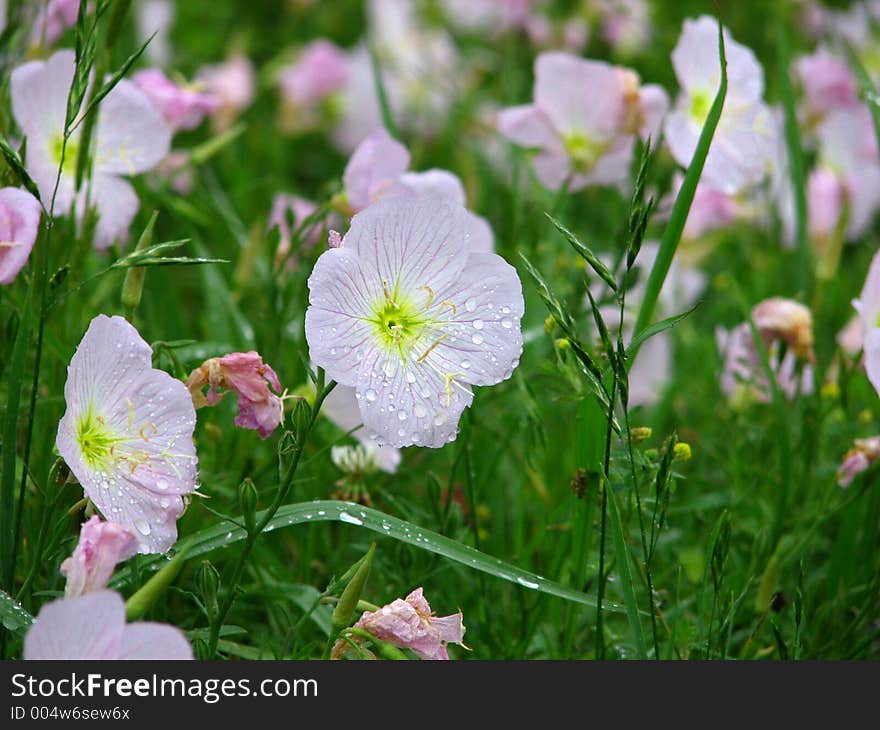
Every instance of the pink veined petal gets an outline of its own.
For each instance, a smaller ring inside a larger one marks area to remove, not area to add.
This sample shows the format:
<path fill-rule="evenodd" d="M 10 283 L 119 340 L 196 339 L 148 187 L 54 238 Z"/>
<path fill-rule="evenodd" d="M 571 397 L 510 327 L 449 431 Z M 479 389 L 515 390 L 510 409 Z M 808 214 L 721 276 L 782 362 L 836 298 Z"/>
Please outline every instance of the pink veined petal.
<path fill-rule="evenodd" d="M 103 590 L 72 599 L 54 601 L 43 606 L 24 639 L 24 658 L 28 660 L 53 659 L 113 659 L 118 657 L 125 624 L 125 607 L 121 596 L 114 592 Z"/>
<path fill-rule="evenodd" d="M 326 398 L 322 406 L 322 413 L 341 430 L 350 434 L 366 447 L 375 449 L 376 462 L 379 469 L 388 473 L 395 473 L 401 461 L 401 453 L 399 449 L 388 446 L 377 447 L 375 442 L 368 434 L 362 425 L 362 419 L 355 388 L 338 384 Z"/>
<path fill-rule="evenodd" d="M 466 205 L 465 191 L 460 178 L 456 175 L 446 170 L 438 169 L 432 169 L 422 172 L 408 172 L 400 175 L 392 193 L 396 195 L 415 197 L 422 195 L 429 195 L 445 197 L 462 206 Z"/>
<path fill-rule="evenodd" d="M 863 322 L 868 329 L 880 326 L 880 251 L 873 256 L 859 299 L 853 301 L 853 305 L 858 312 Z"/>
<path fill-rule="evenodd" d="M 37 237 L 41 212 L 40 204 L 35 197 L 26 191 L 11 187 L 0 188 L 0 285 L 11 283 L 26 263 Z"/>
<path fill-rule="evenodd" d="M 494 234 L 490 224 L 485 218 L 469 211 L 468 214 L 468 248 L 471 253 L 494 253 Z"/>
<path fill-rule="evenodd" d="M 61 564 L 60 571 L 67 579 L 65 590 L 65 598 L 69 599 L 104 588 L 109 581 L 117 563 L 134 555 L 137 549 L 137 540 L 127 528 L 112 522 L 101 521 L 95 514 L 81 528 L 79 540 L 73 554 Z"/>
<path fill-rule="evenodd" d="M 865 368 L 869 380 L 879 395 L 880 393 L 880 328 L 874 326 L 866 332 L 863 343 Z"/>
<path fill-rule="evenodd" d="M 98 219 L 94 236 L 94 245 L 100 250 L 104 250 L 117 241 L 127 241 L 131 224 L 139 208 L 139 200 L 131 184 L 122 178 L 107 174 L 94 174 L 91 185 L 92 194 L 91 199 L 97 210 Z M 77 205 L 79 217 L 85 213 L 82 209 L 86 199 L 85 195 L 81 195 Z"/>
<path fill-rule="evenodd" d="M 410 157 L 408 150 L 398 142 L 383 128 L 379 128 L 362 141 L 353 154 L 344 171 L 343 180 L 348 203 L 354 210 L 359 211 L 380 199 L 396 182 L 409 165 Z"/>
<path fill-rule="evenodd" d="M 500 133 L 513 142 L 521 146 L 529 148 L 553 148 L 562 151 L 558 135 L 551 122 L 544 112 L 534 105 L 530 104 L 506 108 L 498 114 L 496 125 Z"/>
<path fill-rule="evenodd" d="M 623 117 L 624 97 L 624 84 L 618 70 L 605 62 L 584 59 L 564 52 L 547 52 L 539 55 L 535 63 L 535 82 L 534 95 L 535 105 L 548 116 L 556 130 L 564 136 L 570 133 L 581 133 L 591 138 L 602 140 L 612 137 L 618 130 L 619 120 Z"/>
<path fill-rule="evenodd" d="M 425 362 L 444 375 L 455 374 L 455 378 L 474 385 L 492 385 L 509 378 L 522 353 L 522 337 L 520 323 L 524 310 L 522 286 L 514 268 L 496 254 L 471 254 L 458 281 L 448 289 L 437 292 L 433 316 L 446 322 L 442 328 L 443 336 L 425 358 Z"/>
<path fill-rule="evenodd" d="M 15 68 L 10 77 L 10 92 L 14 118 L 28 140 L 29 151 L 33 146 L 48 147 L 53 137 L 63 135 L 67 106 L 67 99 L 73 78 L 75 66 L 75 54 L 71 49 L 55 52 L 47 61 L 32 61 Z"/>
<path fill-rule="evenodd" d="M 154 168 L 170 150 L 171 130 L 147 96 L 130 81 L 121 80 L 101 103 L 98 122 L 96 130 L 97 146 L 95 157 L 95 172 L 125 175 L 133 175 Z"/>
<path fill-rule="evenodd" d="M 308 280 L 310 305 L 305 314 L 305 332 L 312 361 L 326 370 L 329 377 L 341 384 L 354 387 L 357 382 L 357 372 L 366 349 L 372 347 L 373 325 L 367 321 L 376 300 L 382 298 L 382 282 L 378 272 L 360 259 L 356 253 L 346 246 L 328 250 L 320 256 Z"/>
<path fill-rule="evenodd" d="M 443 617 L 433 617 L 430 621 L 431 625 L 437 632 L 441 641 L 449 643 L 461 644 L 463 641 L 465 629 L 461 612 L 455 614 Z"/>
<path fill-rule="evenodd" d="M 152 622 L 136 622 L 125 626 L 122 633 L 118 658 L 122 660 L 128 659 L 143 660 L 189 660 L 193 659 L 192 647 L 183 632 L 174 626 Z"/>
<path fill-rule="evenodd" d="M 383 285 L 392 297 L 401 292 L 411 295 L 427 287 L 436 292 L 444 289 L 458 279 L 465 263 L 467 248 L 467 214 L 464 208 L 443 198 L 424 197 L 412 200 L 392 198 L 380 201 L 356 215 L 343 241 L 343 246 L 358 255 L 361 266 L 367 262 L 379 275 L 379 288 L 373 287 L 372 291 L 381 296 Z"/>
<path fill-rule="evenodd" d="M 369 353 L 361 364 L 357 382 L 357 394 L 366 431 L 379 445 L 399 447 L 416 444 L 437 449 L 456 437 L 461 412 L 472 403 L 473 395 L 470 386 L 459 378 L 448 379 L 429 362 L 414 359 L 402 364 L 396 351 L 386 352 L 376 349 Z"/>

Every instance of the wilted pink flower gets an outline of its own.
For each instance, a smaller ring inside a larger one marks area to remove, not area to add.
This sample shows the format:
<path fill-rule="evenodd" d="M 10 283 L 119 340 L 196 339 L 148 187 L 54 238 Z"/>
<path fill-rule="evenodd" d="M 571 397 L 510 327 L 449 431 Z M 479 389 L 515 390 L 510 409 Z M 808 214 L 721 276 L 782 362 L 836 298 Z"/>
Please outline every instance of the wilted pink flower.
<path fill-rule="evenodd" d="M 263 363 L 261 356 L 255 350 L 244 353 L 234 353 L 218 358 L 209 359 L 191 373 L 186 382 L 196 408 L 216 405 L 226 393 L 217 393 L 217 389 L 236 392 L 239 410 L 235 422 L 237 426 L 259 431 L 261 438 L 266 438 L 283 422 L 283 404 L 281 398 L 269 389 L 270 384 L 278 393 L 282 389 L 275 371 L 267 364 Z M 209 386 L 207 396 L 202 392 L 205 385 Z"/>
<path fill-rule="evenodd" d="M 205 92 L 220 100 L 220 104 L 212 116 L 215 128 L 221 131 L 229 128 L 241 112 L 250 105 L 255 93 L 255 73 L 252 63 L 244 54 L 236 53 L 222 64 L 203 66 L 198 73 L 195 81 L 203 85 Z"/>
<path fill-rule="evenodd" d="M 112 522 L 103 521 L 95 514 L 81 528 L 79 541 L 72 555 L 61 564 L 60 571 L 67 579 L 65 594 L 65 599 L 71 599 L 103 589 L 108 583 L 117 563 L 129 558 L 137 552 L 138 541 L 134 534 L 127 528 Z"/>
<path fill-rule="evenodd" d="M 360 442 L 364 450 L 365 456 L 375 464 L 375 468 L 388 473 L 396 472 L 402 457 L 400 449 L 390 446 L 379 446 L 371 439 L 362 426 L 362 419 L 355 388 L 338 384 L 324 400 L 321 413 L 325 416 L 342 431 L 349 433 Z M 338 460 L 334 456 L 334 464 Z"/>
<path fill-rule="evenodd" d="M 862 346 L 864 350 L 865 367 L 869 380 L 880 395 L 880 252 L 873 257 L 860 297 L 852 302 L 859 315 L 862 323 L 863 333 Z"/>
<path fill-rule="evenodd" d="M 726 193 L 736 193 L 761 179 L 766 174 L 775 131 L 771 114 L 762 100 L 764 89 L 763 71 L 753 52 L 735 41 L 725 29 L 724 34 L 728 79 L 728 88 L 723 110 L 706 159 L 701 182 Z M 672 54 L 672 61 L 681 89 L 675 107 L 667 118 L 665 126 L 666 140 L 676 161 L 685 168 L 690 164 L 701 132 L 720 84 L 721 70 L 718 43 L 718 23 L 708 15 L 694 20 L 686 20 L 680 38 Z"/>
<path fill-rule="evenodd" d="M 795 343 L 812 342 L 812 330 L 807 336 L 803 314 L 795 310 L 801 306 L 791 302 L 795 307 L 780 306 L 776 314 L 782 313 L 780 317 L 774 316 L 775 301 L 784 302 L 788 300 L 768 300 L 753 307 L 752 318 L 769 356 L 770 364 L 781 392 L 790 400 L 800 393 L 805 395 L 812 392 L 813 371 L 809 363 L 811 348 L 802 359 L 796 354 L 797 346 L 793 344 L 780 360 L 780 343 L 789 338 Z M 719 349 L 724 359 L 724 367 L 720 382 L 722 392 L 734 403 L 753 400 L 769 403 L 772 398 L 771 389 L 766 377 L 759 350 L 754 340 L 749 322 L 744 322 L 728 332 L 722 328 L 716 329 L 716 338 Z M 793 316 L 785 316 L 785 310 L 789 310 Z M 779 332 L 773 329 L 778 326 Z"/>
<path fill-rule="evenodd" d="M 193 659 L 192 649 L 184 634 L 174 626 L 151 622 L 137 622 L 126 624 L 125 604 L 120 594 L 107 590 L 102 590 L 71 599 L 56 600 L 43 606 L 24 639 L 24 660 L 118 660 L 129 659 L 156 660 Z"/>
<path fill-rule="evenodd" d="M 467 211 L 447 198 L 389 199 L 376 203 L 355 216 L 341 246 L 322 253 L 309 279 L 310 305 L 306 313 L 305 329 L 312 361 L 338 383 L 355 388 L 365 430 L 378 444 L 399 447 L 415 444 L 438 448 L 455 438 L 461 412 L 473 401 L 472 385 L 493 385 L 510 377 L 522 351 L 520 323 L 524 307 L 520 282 L 515 270 L 496 254 L 468 252 Z"/>
<path fill-rule="evenodd" d="M 584 59 L 562 52 L 547 52 L 539 55 L 535 63 L 534 103 L 505 109 L 498 116 L 498 130 L 517 145 L 537 150 L 532 160 L 538 178 L 546 187 L 556 190 L 566 184 L 574 192 L 592 184 L 615 184 L 627 179 L 631 162 L 635 134 L 641 131 L 648 119 L 639 91 L 637 74 L 603 62 Z M 652 108 L 659 97 L 651 98 Z"/>
<path fill-rule="evenodd" d="M 754 306 L 751 313 L 753 321 L 764 342 L 765 346 L 769 348 L 774 341 L 782 340 L 790 347 L 797 357 L 811 361 L 815 359 L 813 348 L 814 343 L 812 314 L 807 307 L 795 301 L 779 297 L 774 297 L 765 300 Z"/>
<path fill-rule="evenodd" d="M 382 198 L 432 196 L 438 198 L 447 198 L 462 207 L 466 207 L 466 195 L 461 180 L 454 174 L 446 170 L 434 169 L 422 172 L 407 172 L 410 159 L 408 149 L 392 138 L 384 128 L 379 128 L 366 138 L 355 151 L 346 167 L 343 178 L 345 189 L 345 203 L 354 214 Z M 469 249 L 474 252 L 492 252 L 494 248 L 494 234 L 487 220 L 468 210 Z"/>
<path fill-rule="evenodd" d="M 44 43 L 49 47 L 54 44 L 66 29 L 75 26 L 79 12 L 80 0 L 48 0 L 40 4 L 41 8 L 33 26 L 30 39 L 32 45 L 40 45 Z"/>
<path fill-rule="evenodd" d="M 26 263 L 37 237 L 41 211 L 40 205 L 36 198 L 26 191 L 11 187 L 0 188 L 0 285 L 11 283 Z"/>
<path fill-rule="evenodd" d="M 398 647 L 412 650 L 423 660 L 449 660 L 446 644 L 452 643 L 462 645 L 465 629 L 461 612 L 443 617 L 434 616 L 431 607 L 423 596 L 423 589 L 419 587 L 413 591 L 404 599 L 396 599 L 391 603 L 373 612 L 365 612 L 354 626 L 366 631 L 379 639 L 390 643 Z"/>
<path fill-rule="evenodd" d="M 71 359 L 64 391 L 67 407 L 58 427 L 56 447 L 87 495 L 106 518 L 133 531 L 139 542 L 139 553 L 166 552 L 177 538 L 176 520 L 184 510 L 184 496 L 195 491 L 197 478 L 197 459 L 193 442 L 195 415 L 192 400 L 183 383 L 152 366 L 152 349 L 123 317 L 99 315 L 93 320 Z"/>
<path fill-rule="evenodd" d="M 865 439 L 855 439 L 853 448 L 846 453 L 837 473 L 838 484 L 842 487 L 849 487 L 857 475 L 867 470 L 880 456 L 880 436 L 875 436 Z"/>
<path fill-rule="evenodd" d="M 282 70 L 279 79 L 279 86 L 284 101 L 295 108 L 311 106 L 322 101 L 331 94 L 343 88 L 348 78 L 348 69 L 345 55 L 335 44 L 320 38 L 308 45 L 293 64 Z"/>
<path fill-rule="evenodd" d="M 856 106 L 859 102 L 855 80 L 846 62 L 823 46 L 810 55 L 803 56 L 794 63 L 794 72 L 803 88 L 808 118 L 821 117 L 835 109 L 843 107 L 850 108 Z"/>
<path fill-rule="evenodd" d="M 200 93 L 196 87 L 181 86 L 170 80 L 160 69 L 147 69 L 133 74 L 132 81 L 150 100 L 166 121 L 173 132 L 194 129 L 200 124 L 206 115 L 212 114 L 220 108 L 221 99 L 211 94 Z"/>
<path fill-rule="evenodd" d="M 54 204 L 54 215 L 66 215 L 74 207 L 78 218 L 83 219 L 87 200 L 97 208 L 98 220 L 94 238 L 96 247 L 105 248 L 116 240 L 125 238 L 139 204 L 135 191 L 123 176 L 138 174 L 156 166 L 169 150 L 170 129 L 145 95 L 130 82 L 122 79 L 101 103 L 95 132 L 91 182 L 80 191 L 79 199 L 75 201 L 75 172 L 82 124 L 74 131 L 68 143 Z M 61 50 L 45 61 L 31 61 L 17 68 L 11 73 L 10 86 L 13 115 L 27 141 L 26 167 L 38 186 L 45 206 L 49 209 L 61 161 L 62 144 L 67 108 L 67 100 L 74 73 L 75 62 L 73 50 Z"/>

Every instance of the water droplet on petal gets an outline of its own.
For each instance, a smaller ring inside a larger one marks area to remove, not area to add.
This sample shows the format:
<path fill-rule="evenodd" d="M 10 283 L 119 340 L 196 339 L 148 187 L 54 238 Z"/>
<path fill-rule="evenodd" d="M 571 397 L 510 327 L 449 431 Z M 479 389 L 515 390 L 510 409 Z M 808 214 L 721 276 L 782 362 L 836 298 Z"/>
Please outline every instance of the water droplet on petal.
<path fill-rule="evenodd" d="M 417 403 L 413 409 L 414 415 L 418 418 L 424 418 L 427 413 L 425 407 Z"/>
<path fill-rule="evenodd" d="M 377 399 L 377 394 L 374 389 L 370 388 L 365 392 L 365 396 L 368 401 L 373 402 Z"/>
<path fill-rule="evenodd" d="M 477 306 L 477 302 L 475 298 L 471 297 L 471 298 L 467 299 L 465 303 L 465 309 L 469 312 L 474 312 Z"/>
<path fill-rule="evenodd" d="M 484 324 L 482 320 L 478 319 L 477 319 L 473 321 L 473 327 L 478 330 L 484 329 L 483 328 Z"/>
<path fill-rule="evenodd" d="M 148 522 L 147 522 L 141 518 L 134 518 L 133 523 L 134 527 L 142 534 L 147 537 L 151 532 L 151 527 Z"/>

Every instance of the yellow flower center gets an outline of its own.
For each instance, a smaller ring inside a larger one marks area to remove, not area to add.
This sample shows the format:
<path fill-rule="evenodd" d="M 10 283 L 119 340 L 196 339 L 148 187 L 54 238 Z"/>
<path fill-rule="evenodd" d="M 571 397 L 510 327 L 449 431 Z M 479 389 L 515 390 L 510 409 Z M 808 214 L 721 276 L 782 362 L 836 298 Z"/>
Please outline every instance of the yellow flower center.
<path fill-rule="evenodd" d="M 690 115 L 693 121 L 699 125 L 702 126 L 708 116 L 713 100 L 711 95 L 708 90 L 701 90 L 694 92 L 691 96 Z"/>
<path fill-rule="evenodd" d="M 81 451 L 84 460 L 89 467 L 94 469 L 100 466 L 108 466 L 108 462 L 113 458 L 113 446 L 123 440 L 114 435 L 112 431 L 107 427 L 105 418 L 94 413 L 91 404 L 87 411 L 80 419 L 76 425 L 76 439 Z"/>
<path fill-rule="evenodd" d="M 594 140 L 579 132 L 572 132 L 565 136 L 563 141 L 565 149 L 572 162 L 572 165 L 576 172 L 583 174 L 588 173 L 596 164 L 607 148 L 607 144 Z"/>
<path fill-rule="evenodd" d="M 64 140 L 62 135 L 55 135 L 50 142 L 50 152 L 55 165 L 62 166 L 62 151 L 64 157 L 62 169 L 62 173 L 66 175 L 75 175 L 78 150 L 77 144 L 72 140 L 68 140 L 65 148 Z"/>

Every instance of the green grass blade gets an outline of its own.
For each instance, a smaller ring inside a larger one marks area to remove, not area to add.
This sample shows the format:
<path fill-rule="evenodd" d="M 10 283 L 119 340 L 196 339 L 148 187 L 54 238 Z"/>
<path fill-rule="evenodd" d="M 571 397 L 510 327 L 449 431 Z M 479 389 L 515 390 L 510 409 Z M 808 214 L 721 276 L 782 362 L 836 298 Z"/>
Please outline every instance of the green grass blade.
<path fill-rule="evenodd" d="M 790 62 L 787 31 L 782 14 L 783 4 L 779 2 L 777 16 L 777 46 L 781 97 L 784 111 L 784 129 L 789 161 L 789 171 L 794 198 L 795 216 L 795 246 L 797 253 L 799 273 L 799 287 L 807 300 L 811 296 L 813 270 L 807 228 L 807 210 L 804 155 L 799 132 L 794 97 L 789 70 Z"/>
<path fill-rule="evenodd" d="M 593 253 L 591 249 L 581 242 L 574 233 L 564 226 L 549 213 L 545 212 L 545 215 L 559 232 L 563 235 L 572 247 L 590 266 L 595 272 L 613 291 L 617 291 L 617 283 L 612 274 L 601 260 Z"/>
<path fill-rule="evenodd" d="M 470 568 L 535 591 L 595 608 L 595 598 L 488 555 L 450 538 L 374 509 L 347 502 L 331 500 L 317 500 L 312 502 L 283 505 L 266 527 L 267 532 L 295 525 L 326 521 L 336 521 L 364 528 L 457 562 Z M 204 529 L 182 540 L 180 544 L 186 545 L 190 559 L 246 539 L 245 530 L 231 522 Z M 160 567 L 168 561 L 163 557 L 158 556 L 141 562 L 141 569 Z M 128 577 L 129 570 L 120 570 L 114 578 L 113 585 L 118 585 Z M 617 612 L 624 611 L 619 605 L 604 603 L 602 608 Z M 256 515 L 258 522 L 263 513 Z"/>
<path fill-rule="evenodd" d="M 631 556 L 625 538 L 622 521 L 616 496 L 607 483 L 604 487 L 609 490 L 607 501 L 611 518 L 611 524 L 618 566 L 626 611 L 639 659 L 648 659 L 647 648 L 641 624 L 631 565 Z M 603 608 L 608 605 L 603 602 Z"/>
<path fill-rule="evenodd" d="M 32 327 L 32 315 L 33 285 L 24 306 L 15 340 L 11 359 L 7 368 L 9 375 L 2 448 L 2 473 L 0 477 L 0 563 L 2 563 L 2 587 L 11 591 L 14 577 L 13 555 L 14 525 L 14 489 L 16 466 L 16 448 L 18 444 L 18 428 L 23 380 L 28 372 L 24 365 Z"/>
<path fill-rule="evenodd" d="M 642 302 L 634 331 L 636 336 L 650 325 L 658 298 L 681 237 L 713 137 L 722 113 L 728 85 L 723 33 L 719 22 L 719 45 L 721 76 L 719 88 L 702 130 L 692 159 L 686 173 L 673 207 L 672 213 L 662 236 L 658 253 L 647 282 L 645 295 Z M 631 368 L 637 354 L 637 350 L 632 353 L 629 363 Z"/>

